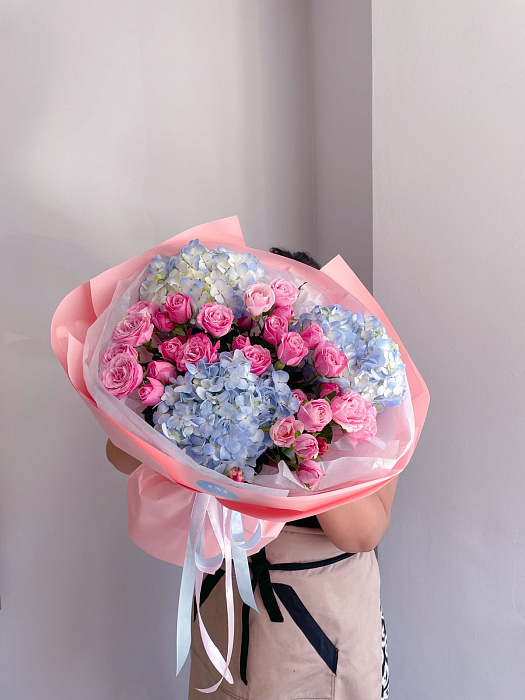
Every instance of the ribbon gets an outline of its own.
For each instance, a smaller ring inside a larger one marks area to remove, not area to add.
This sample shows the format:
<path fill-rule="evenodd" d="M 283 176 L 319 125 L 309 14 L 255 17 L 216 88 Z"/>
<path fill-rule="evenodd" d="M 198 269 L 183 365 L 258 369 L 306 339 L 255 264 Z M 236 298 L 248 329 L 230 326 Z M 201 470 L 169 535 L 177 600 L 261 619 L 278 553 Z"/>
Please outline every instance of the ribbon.
<path fill-rule="evenodd" d="M 221 675 L 219 681 L 211 687 L 197 690 L 207 693 L 215 692 L 224 678 L 232 685 L 233 681 L 229 666 L 233 649 L 234 621 L 234 609 L 232 575 L 232 560 L 234 565 L 239 593 L 245 605 L 259 612 L 254 598 L 247 556 L 247 551 L 257 545 L 262 536 L 262 523 L 259 519 L 255 532 L 248 541 L 244 541 L 244 531 L 241 514 L 224 507 L 212 496 L 202 493 L 197 493 L 192 508 L 180 589 L 177 619 L 177 676 L 183 666 L 189 653 L 191 642 L 191 629 L 192 605 L 195 593 L 196 607 L 196 614 L 204 647 L 210 660 Z M 201 587 L 204 573 L 213 574 L 225 560 L 225 585 L 228 627 L 228 638 L 226 660 L 222 655 L 207 631 L 200 613 Z M 218 555 L 207 557 L 201 556 L 202 538 L 207 515 L 221 551 Z"/>

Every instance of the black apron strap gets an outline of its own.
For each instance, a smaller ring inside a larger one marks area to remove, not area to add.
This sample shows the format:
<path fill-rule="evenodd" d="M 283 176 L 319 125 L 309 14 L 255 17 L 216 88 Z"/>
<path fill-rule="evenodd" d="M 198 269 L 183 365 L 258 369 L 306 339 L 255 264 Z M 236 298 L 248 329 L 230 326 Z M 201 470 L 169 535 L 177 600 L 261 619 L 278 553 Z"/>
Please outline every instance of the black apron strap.
<path fill-rule="evenodd" d="M 310 562 L 291 562 L 270 564 L 266 558 L 265 547 L 250 557 L 249 564 L 252 574 L 252 590 L 259 586 L 261 598 L 272 622 L 284 622 L 275 594 L 276 593 L 290 616 L 333 673 L 337 671 L 338 650 L 311 615 L 293 588 L 286 584 L 272 582 L 269 575 L 269 570 L 286 570 L 291 571 L 311 569 L 329 565 L 353 556 L 353 553 L 344 553 L 327 559 Z M 247 686 L 247 665 L 249 642 L 249 624 L 250 606 L 243 603 L 241 616 L 242 624 L 240 660 L 240 677 Z M 207 574 L 202 583 L 200 601 L 201 606 L 225 573 L 220 567 L 214 574 Z M 196 606 L 194 601 L 194 620 L 196 617 Z"/>
<path fill-rule="evenodd" d="M 269 564 L 266 557 L 264 546 L 260 551 L 252 555 L 249 564 L 252 571 L 252 587 L 253 591 L 259 583 L 260 594 L 271 621 L 276 622 L 283 622 L 284 620 L 274 593 L 268 570 Z M 243 602 L 242 611 L 242 625 L 240 659 L 240 676 L 242 681 L 247 685 L 247 664 L 249 641 L 249 624 L 250 606 Z"/>
<path fill-rule="evenodd" d="M 312 616 L 304 605 L 295 591 L 290 585 L 279 583 L 273 583 L 273 587 L 291 617 L 310 643 L 330 669 L 335 675 L 337 668 L 338 654 L 338 650 Z"/>

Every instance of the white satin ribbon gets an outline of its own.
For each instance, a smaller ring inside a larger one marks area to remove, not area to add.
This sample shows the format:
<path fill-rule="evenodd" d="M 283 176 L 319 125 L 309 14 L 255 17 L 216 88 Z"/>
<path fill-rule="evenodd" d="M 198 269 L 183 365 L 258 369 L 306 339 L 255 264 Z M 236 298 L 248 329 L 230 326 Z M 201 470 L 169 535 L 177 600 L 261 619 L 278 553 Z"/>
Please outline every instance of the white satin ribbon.
<path fill-rule="evenodd" d="M 191 642 L 193 596 L 195 592 L 198 621 L 203 645 L 210 660 L 221 675 L 220 680 L 211 687 L 197 690 L 206 693 L 214 692 L 225 678 L 232 685 L 233 680 L 229 667 L 233 648 L 234 626 L 234 609 L 232 575 L 232 560 L 234 565 L 238 589 L 242 600 L 259 613 L 253 593 L 247 555 L 247 551 L 257 545 L 262 536 L 262 523 L 259 519 L 255 532 L 249 540 L 245 541 L 241 514 L 224 507 L 212 496 L 199 492 L 195 497 L 191 517 L 181 582 L 177 620 L 177 676 L 183 666 L 189 653 Z M 224 558 L 225 564 L 225 589 L 227 610 L 228 638 L 226 660 L 222 655 L 207 631 L 200 613 L 200 597 L 203 573 L 214 573 L 221 565 Z M 205 557 L 200 554 L 206 515 L 209 519 L 221 551 L 213 557 Z"/>

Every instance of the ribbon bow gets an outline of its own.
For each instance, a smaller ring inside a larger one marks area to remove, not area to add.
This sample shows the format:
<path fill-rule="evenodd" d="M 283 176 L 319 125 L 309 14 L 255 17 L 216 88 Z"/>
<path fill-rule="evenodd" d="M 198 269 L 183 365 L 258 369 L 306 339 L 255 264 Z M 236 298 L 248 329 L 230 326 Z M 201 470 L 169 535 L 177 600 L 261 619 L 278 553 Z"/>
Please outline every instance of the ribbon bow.
<path fill-rule="evenodd" d="M 213 496 L 202 493 L 197 493 L 193 504 L 181 582 L 177 620 L 177 676 L 188 657 L 191 641 L 191 626 L 193 595 L 197 603 L 197 613 L 203 644 L 210 660 L 221 675 L 219 681 L 211 687 L 199 689 L 201 692 L 210 693 L 216 690 L 224 678 L 233 685 L 233 679 L 229 668 L 233 647 L 234 623 L 234 609 L 232 575 L 232 560 L 234 565 L 239 594 L 246 605 L 259 612 L 254 597 L 246 551 L 257 545 L 262 536 L 262 524 L 260 519 L 253 535 L 246 543 L 244 539 L 244 531 L 241 514 L 224 507 Z M 226 659 L 225 660 L 207 631 L 200 614 L 200 602 L 203 573 L 214 573 L 225 560 L 225 582 L 228 629 L 228 639 Z M 200 554 L 206 514 L 208 516 L 221 551 L 218 555 L 206 558 Z"/>

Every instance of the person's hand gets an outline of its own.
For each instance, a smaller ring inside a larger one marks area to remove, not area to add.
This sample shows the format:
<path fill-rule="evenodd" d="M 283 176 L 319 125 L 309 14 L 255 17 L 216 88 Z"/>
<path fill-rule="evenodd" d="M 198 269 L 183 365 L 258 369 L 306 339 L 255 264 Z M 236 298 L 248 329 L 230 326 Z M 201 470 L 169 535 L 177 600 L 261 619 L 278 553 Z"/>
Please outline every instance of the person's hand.
<path fill-rule="evenodd" d="M 113 465 L 118 470 L 125 474 L 129 475 L 136 469 L 143 463 L 126 452 L 122 450 L 113 444 L 109 438 L 106 445 L 106 455 L 108 459 Z"/>

